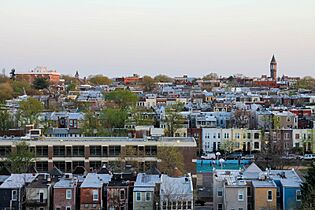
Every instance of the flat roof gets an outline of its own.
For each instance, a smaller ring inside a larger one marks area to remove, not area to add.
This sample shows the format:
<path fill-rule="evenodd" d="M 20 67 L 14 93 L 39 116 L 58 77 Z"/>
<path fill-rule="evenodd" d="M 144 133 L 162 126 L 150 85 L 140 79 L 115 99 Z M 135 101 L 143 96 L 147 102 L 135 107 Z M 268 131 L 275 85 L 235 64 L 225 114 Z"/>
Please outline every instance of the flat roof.
<path fill-rule="evenodd" d="M 117 137 L 45 137 L 38 140 L 30 140 L 24 139 L 20 137 L 13 138 L 0 138 L 0 142 L 2 146 L 11 145 L 20 141 L 26 141 L 30 146 L 39 145 L 83 145 L 81 144 L 88 145 L 119 145 L 123 146 L 128 145 L 135 145 L 133 146 L 140 145 L 165 146 L 188 147 L 196 147 L 197 145 L 195 139 L 192 137 L 162 137 L 157 140 L 146 138 L 139 138 Z"/>

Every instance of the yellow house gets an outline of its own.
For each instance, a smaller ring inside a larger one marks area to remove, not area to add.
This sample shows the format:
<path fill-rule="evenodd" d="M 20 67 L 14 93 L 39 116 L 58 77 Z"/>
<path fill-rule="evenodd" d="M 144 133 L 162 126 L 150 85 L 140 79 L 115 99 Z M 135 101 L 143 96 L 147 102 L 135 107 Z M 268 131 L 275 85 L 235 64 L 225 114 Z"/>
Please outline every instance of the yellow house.
<path fill-rule="evenodd" d="M 254 209 L 257 210 L 267 209 L 268 210 L 276 210 L 277 208 L 277 187 L 275 183 L 271 180 L 253 180 L 252 183 L 254 196 Z"/>
<path fill-rule="evenodd" d="M 232 131 L 232 135 L 231 133 L 232 139 L 232 140 L 234 143 L 234 151 L 237 150 L 243 150 L 243 145 L 245 141 L 247 129 L 239 128 L 241 129 L 233 128 Z"/>

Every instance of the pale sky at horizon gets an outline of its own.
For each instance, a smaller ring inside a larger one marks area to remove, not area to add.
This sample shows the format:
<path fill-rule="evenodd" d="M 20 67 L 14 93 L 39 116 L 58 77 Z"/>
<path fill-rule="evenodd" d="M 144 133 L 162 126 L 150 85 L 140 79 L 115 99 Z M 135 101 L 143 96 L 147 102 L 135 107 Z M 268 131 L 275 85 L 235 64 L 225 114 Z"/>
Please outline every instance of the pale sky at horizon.
<path fill-rule="evenodd" d="M 142 75 L 149 75 L 166 74 L 172 76 L 179 76 L 185 74 L 192 76 L 201 76 L 213 72 L 225 76 L 239 73 L 251 76 L 259 76 L 263 74 L 269 74 L 269 63 L 273 53 L 276 57 L 280 76 L 284 74 L 292 76 L 315 76 L 315 0 L 170 0 L 19 0 L 0 0 L 0 69 L 5 68 L 7 74 L 13 67 L 18 72 L 26 72 L 37 66 L 46 66 L 50 69 L 55 69 L 63 74 L 74 75 L 77 69 L 82 77 L 91 74 L 103 74 L 111 77 L 126 76 L 135 73 Z"/>

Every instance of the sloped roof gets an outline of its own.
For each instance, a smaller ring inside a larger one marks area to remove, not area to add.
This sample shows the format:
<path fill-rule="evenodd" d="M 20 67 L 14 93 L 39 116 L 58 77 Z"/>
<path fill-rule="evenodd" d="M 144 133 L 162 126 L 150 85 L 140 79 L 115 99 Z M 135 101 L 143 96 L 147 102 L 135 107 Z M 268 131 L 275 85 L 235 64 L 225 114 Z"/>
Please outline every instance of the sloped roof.
<path fill-rule="evenodd" d="M 25 174 L 26 173 L 22 174 L 13 174 L 0 185 L 0 188 L 5 189 L 15 189 L 23 187 L 26 183 L 30 183 L 35 179 L 37 175 L 34 175 L 29 173 Z"/>
<path fill-rule="evenodd" d="M 111 172 L 107 169 L 105 165 L 101 168 L 102 169 L 98 171 L 97 174 L 111 174 Z"/>
<path fill-rule="evenodd" d="M 161 184 L 160 193 L 162 200 L 165 196 L 165 198 L 173 200 L 177 200 L 179 196 L 182 199 L 188 200 L 192 200 L 193 198 L 193 189 L 192 180 L 190 176 L 174 177 L 170 177 L 162 173 L 161 178 Z"/>
<path fill-rule="evenodd" d="M 261 173 L 262 171 L 254 162 L 252 163 L 245 169 L 244 173 L 247 172 L 256 172 Z"/>
<path fill-rule="evenodd" d="M 49 174 L 52 176 L 62 176 L 63 174 L 63 172 L 55 166 L 54 166 L 52 170 L 49 171 Z"/>
<path fill-rule="evenodd" d="M 149 170 L 146 171 L 145 174 L 152 175 L 160 175 L 161 173 L 157 168 L 156 166 L 152 165 Z"/>

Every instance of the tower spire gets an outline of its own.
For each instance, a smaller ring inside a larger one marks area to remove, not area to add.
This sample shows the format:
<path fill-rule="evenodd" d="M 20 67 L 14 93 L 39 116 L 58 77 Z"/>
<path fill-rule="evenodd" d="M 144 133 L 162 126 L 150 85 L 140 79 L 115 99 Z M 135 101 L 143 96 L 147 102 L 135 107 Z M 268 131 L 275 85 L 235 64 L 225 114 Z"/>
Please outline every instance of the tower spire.
<path fill-rule="evenodd" d="M 273 80 L 277 80 L 277 63 L 274 55 L 273 54 L 270 64 L 270 76 Z"/>

